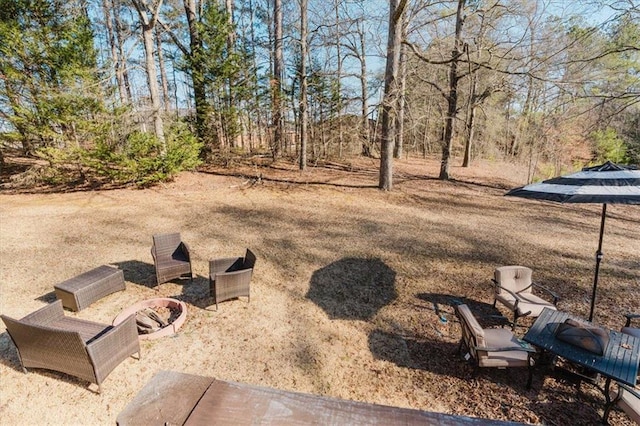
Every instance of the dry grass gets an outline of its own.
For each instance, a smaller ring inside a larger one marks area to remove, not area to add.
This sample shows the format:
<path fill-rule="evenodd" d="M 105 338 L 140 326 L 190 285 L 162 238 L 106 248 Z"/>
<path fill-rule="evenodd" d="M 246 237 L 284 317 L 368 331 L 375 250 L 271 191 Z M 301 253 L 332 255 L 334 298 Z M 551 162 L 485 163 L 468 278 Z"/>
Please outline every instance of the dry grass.
<path fill-rule="evenodd" d="M 454 168 L 455 182 L 436 181 L 438 162 L 411 159 L 396 162 L 395 191 L 388 193 L 377 190 L 377 162 L 362 160 L 347 166 L 329 165 L 300 173 L 285 165 L 271 169 L 240 165 L 231 177 L 223 169 L 184 174 L 174 183 L 152 189 L 50 194 L 0 194 L 0 313 L 20 318 L 52 299 L 53 284 L 104 263 L 123 268 L 128 289 L 104 298 L 83 311 L 66 315 L 109 323 L 125 306 L 156 295 L 150 247 L 152 233 L 179 230 L 192 249 L 197 277 L 192 284 L 180 281 L 161 285 L 160 294 L 187 302 L 189 318 L 177 336 L 143 343 L 143 360 L 128 359 L 110 374 L 100 396 L 86 389 L 86 382 L 43 369 L 23 375 L 17 355 L 3 324 L 0 329 L 0 410 L 3 424 L 113 424 L 117 415 L 151 377 L 160 370 L 173 370 L 227 380 L 375 403 L 481 417 L 547 424 L 586 424 L 598 422 L 603 407 L 603 396 L 586 385 L 578 392 L 574 386 L 537 373 L 531 390 L 525 389 L 526 371 L 483 370 L 477 377 L 456 352 L 460 332 L 451 303 L 466 301 L 477 312 L 492 313 L 490 278 L 495 267 L 508 264 L 531 265 L 537 280 L 562 295 L 561 309 L 587 317 L 600 215 L 600 206 L 551 204 L 502 197 L 506 188 L 522 184 L 525 174 L 514 166 L 484 162 L 469 169 Z M 621 327 L 624 311 L 640 311 L 640 209 L 636 206 L 612 206 L 607 224 L 597 312 L 597 321 L 614 329 Z M 207 259 L 223 255 L 241 255 L 248 246 L 258 255 L 250 304 L 243 300 L 224 302 L 216 313 L 208 296 Z M 621 412 L 613 412 L 611 424 L 631 424 Z"/>

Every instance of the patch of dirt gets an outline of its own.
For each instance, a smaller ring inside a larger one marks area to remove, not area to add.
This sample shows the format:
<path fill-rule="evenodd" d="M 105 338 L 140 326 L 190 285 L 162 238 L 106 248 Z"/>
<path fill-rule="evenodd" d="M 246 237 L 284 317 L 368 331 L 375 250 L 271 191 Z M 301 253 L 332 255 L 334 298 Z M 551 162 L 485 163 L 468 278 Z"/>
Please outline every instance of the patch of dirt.
<path fill-rule="evenodd" d="M 0 325 L 0 406 L 3 424 L 113 424 L 119 412 L 159 370 L 171 370 L 252 384 L 366 402 L 470 416 L 542 424 L 597 424 L 603 411 L 604 397 L 590 385 L 577 386 L 536 370 L 532 390 L 526 390 L 527 371 L 482 369 L 477 376 L 458 351 L 460 328 L 453 311 L 454 303 L 466 302 L 477 316 L 508 312 L 500 306 L 494 309 L 490 278 L 498 265 L 521 264 L 534 268 L 534 279 L 561 296 L 560 309 L 587 318 L 600 220 L 600 206 L 554 204 L 502 197 L 506 189 L 526 183 L 526 167 L 482 161 L 467 169 L 452 167 L 452 182 L 438 181 L 439 161 L 412 158 L 395 161 L 394 191 L 378 191 L 378 161 L 365 159 L 319 165 L 301 173 L 289 164 L 240 164 L 232 170 L 211 167 L 181 175 L 173 182 L 142 190 L 123 189 L 41 194 L 0 193 L 0 313 L 19 319 L 54 299 L 52 285 L 105 263 L 123 269 L 127 290 L 106 296 L 80 312 L 66 315 L 109 324 L 120 311 L 136 302 L 155 297 L 173 297 L 188 304 L 188 319 L 174 337 L 142 342 L 143 360 L 126 359 L 105 379 L 100 396 L 88 390 L 86 382 L 55 372 L 37 369 L 25 375 L 4 325 Z M 624 312 L 640 311 L 640 208 L 616 205 L 609 208 L 596 314 L 597 323 L 617 329 L 624 323 Z M 217 312 L 208 293 L 208 259 L 242 255 L 248 246 L 257 256 L 249 304 L 245 298 L 221 303 Z M 195 279 L 162 284 L 156 292 L 153 262 L 149 250 L 153 233 L 180 231 L 191 249 Z M 631 425 L 624 413 L 614 411 L 611 424 Z M 517 333 L 523 335 L 532 320 L 523 319 Z"/>

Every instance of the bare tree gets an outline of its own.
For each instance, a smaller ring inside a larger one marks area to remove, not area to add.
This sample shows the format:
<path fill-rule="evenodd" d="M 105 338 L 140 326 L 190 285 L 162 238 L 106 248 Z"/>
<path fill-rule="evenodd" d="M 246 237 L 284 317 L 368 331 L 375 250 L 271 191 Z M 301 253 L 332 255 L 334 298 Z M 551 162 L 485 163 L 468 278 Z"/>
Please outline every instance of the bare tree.
<path fill-rule="evenodd" d="M 164 0 L 156 0 L 149 6 L 145 0 L 131 0 L 138 13 L 142 29 L 145 54 L 145 65 L 147 76 L 147 81 L 152 104 L 152 114 L 153 118 L 155 135 L 159 140 L 161 147 L 161 155 L 166 155 L 166 147 L 164 133 L 160 99 L 156 69 L 156 65 L 153 53 L 154 49 L 154 36 L 153 31 L 158 19 L 158 14 Z"/>
<path fill-rule="evenodd" d="M 272 124 L 274 128 L 274 138 L 272 146 L 272 156 L 277 159 L 284 141 L 284 133 L 282 89 L 282 81 L 284 73 L 283 44 L 283 21 L 282 0 L 274 0 L 274 18 L 273 16 L 274 30 L 273 63 L 273 74 L 271 83 L 272 97 Z"/>
<path fill-rule="evenodd" d="M 164 112 L 169 112 L 171 103 L 169 93 L 168 79 L 166 71 L 166 67 L 164 59 L 162 37 L 162 31 L 160 26 L 156 26 L 156 42 L 157 46 L 158 66 L 160 72 L 160 76 L 162 91 L 162 96 L 164 108 Z"/>
<path fill-rule="evenodd" d="M 402 43 L 402 34 L 403 18 L 407 3 L 407 0 L 390 0 L 389 21 L 386 62 L 384 95 L 382 109 L 382 134 L 380 168 L 379 184 L 379 188 L 388 191 L 392 190 L 393 184 L 393 158 L 394 128 L 393 111 L 397 104 L 397 76 L 399 64 L 401 41 Z"/>
<path fill-rule="evenodd" d="M 403 44 L 401 47 L 399 63 L 400 68 L 399 73 L 399 77 L 400 81 L 399 85 L 398 104 L 398 111 L 396 117 L 396 137 L 394 149 L 394 158 L 401 158 L 403 153 L 404 145 L 404 124 L 405 119 L 406 95 L 407 65 L 407 45 Z M 402 39 L 405 40 L 407 33 L 407 26 L 405 22 L 402 27 Z"/>
<path fill-rule="evenodd" d="M 102 7 L 105 25 L 107 32 L 112 62 L 115 69 L 116 79 L 120 102 L 123 105 L 128 104 L 130 98 L 128 93 L 124 75 L 124 59 L 119 56 L 114 27 L 114 18 L 112 18 L 112 13 L 117 16 L 114 6 L 111 0 L 102 0 Z M 116 23 L 116 32 L 117 30 L 118 25 Z"/>
<path fill-rule="evenodd" d="M 300 61 L 300 77 L 301 81 L 299 106 L 300 110 L 300 143 L 299 170 L 306 170 L 307 157 L 306 153 L 307 149 L 308 130 L 307 93 L 307 71 L 306 67 L 307 55 L 307 36 L 308 32 L 307 11 L 307 0 L 300 0 Z"/>
<path fill-rule="evenodd" d="M 442 141 L 442 154 L 439 178 L 445 180 L 449 180 L 449 165 L 453 141 L 454 123 L 457 114 L 458 88 L 458 82 L 460 78 L 458 71 L 458 67 L 463 45 L 461 35 L 465 17 L 463 14 L 466 0 L 458 0 L 456 16 L 454 45 L 451 54 L 451 58 L 449 74 L 449 91 L 447 97 L 447 103 L 448 107 Z"/>

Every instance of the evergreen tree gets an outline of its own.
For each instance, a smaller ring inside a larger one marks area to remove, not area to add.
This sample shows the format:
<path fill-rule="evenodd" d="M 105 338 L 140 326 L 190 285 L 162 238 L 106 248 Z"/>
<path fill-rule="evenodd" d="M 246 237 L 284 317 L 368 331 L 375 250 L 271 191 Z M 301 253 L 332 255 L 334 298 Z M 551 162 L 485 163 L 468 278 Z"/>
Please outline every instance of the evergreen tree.
<path fill-rule="evenodd" d="M 33 154 L 39 147 L 52 146 L 61 147 L 82 146 L 96 129 L 94 118 L 103 108 L 96 70 L 96 54 L 90 22 L 81 1 L 30 0 L 0 0 L 0 64 L 0 108 L 3 118 L 16 131 L 5 136 L 20 142 L 26 154 Z"/>

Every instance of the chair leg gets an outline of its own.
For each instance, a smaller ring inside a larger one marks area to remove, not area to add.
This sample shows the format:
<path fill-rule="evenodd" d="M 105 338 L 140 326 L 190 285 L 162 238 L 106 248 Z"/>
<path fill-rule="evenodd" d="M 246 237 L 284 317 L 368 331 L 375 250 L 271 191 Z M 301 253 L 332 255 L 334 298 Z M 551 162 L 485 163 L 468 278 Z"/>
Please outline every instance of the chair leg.
<path fill-rule="evenodd" d="M 611 403 L 605 407 L 604 413 L 602 419 L 602 423 L 606 425 L 608 425 L 608 417 L 610 413 L 611 410 L 615 404 Z"/>
<path fill-rule="evenodd" d="M 519 317 L 517 311 L 514 311 L 514 317 L 512 327 L 512 331 L 515 331 L 517 325 L 517 321 Z"/>

